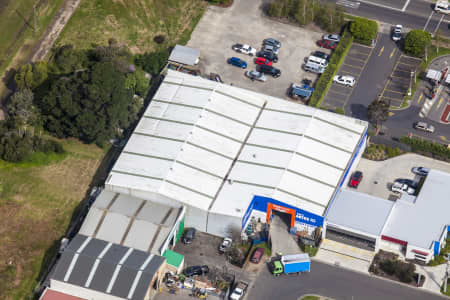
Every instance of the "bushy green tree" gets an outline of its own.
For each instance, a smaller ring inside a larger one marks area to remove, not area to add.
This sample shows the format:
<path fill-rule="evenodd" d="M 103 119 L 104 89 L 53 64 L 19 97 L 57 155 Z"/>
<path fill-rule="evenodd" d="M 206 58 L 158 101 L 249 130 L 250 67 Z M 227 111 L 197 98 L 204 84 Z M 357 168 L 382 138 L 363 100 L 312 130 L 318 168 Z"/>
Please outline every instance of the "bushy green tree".
<path fill-rule="evenodd" d="M 136 65 L 142 67 L 143 70 L 153 75 L 157 75 L 162 69 L 167 62 L 169 56 L 169 52 L 166 50 L 160 50 L 162 51 L 153 52 L 149 52 L 144 54 L 140 54 L 136 55 L 134 61 Z"/>
<path fill-rule="evenodd" d="M 385 101 L 381 99 L 375 99 L 368 107 L 368 117 L 369 121 L 376 127 L 377 131 L 381 125 L 387 120 L 389 112 L 389 104 Z"/>
<path fill-rule="evenodd" d="M 426 48 L 431 45 L 432 38 L 430 33 L 426 31 L 417 29 L 416 30 L 412 30 L 406 35 L 404 45 L 404 49 L 407 54 L 412 55 L 418 57 L 423 57 L 425 53 Z"/>
<path fill-rule="evenodd" d="M 33 83 L 33 72 L 31 64 L 26 64 L 21 67 L 16 74 L 14 78 L 17 86 L 19 90 L 22 89 L 28 88 L 29 89 L 33 88 L 34 84 Z"/>
<path fill-rule="evenodd" d="M 57 48 L 54 55 L 53 64 L 54 72 L 58 73 L 67 74 L 74 72 L 74 71 L 86 68 L 88 65 L 88 54 L 86 51 L 78 50 L 74 49 L 73 45 L 64 45 L 64 46 Z"/>
<path fill-rule="evenodd" d="M 367 19 L 368 18 L 356 17 L 350 24 L 350 31 L 356 40 L 356 41 L 360 42 L 364 44 L 370 45 L 373 39 L 374 40 L 375 39 L 378 31 L 378 25 L 375 21 Z"/>
<path fill-rule="evenodd" d="M 37 113 L 35 108 L 33 104 L 33 93 L 30 89 L 26 88 L 21 90 L 20 90 L 13 94 L 6 105 L 6 109 L 9 116 L 11 118 L 15 121 L 18 126 L 22 126 L 33 125 L 37 119 Z"/>

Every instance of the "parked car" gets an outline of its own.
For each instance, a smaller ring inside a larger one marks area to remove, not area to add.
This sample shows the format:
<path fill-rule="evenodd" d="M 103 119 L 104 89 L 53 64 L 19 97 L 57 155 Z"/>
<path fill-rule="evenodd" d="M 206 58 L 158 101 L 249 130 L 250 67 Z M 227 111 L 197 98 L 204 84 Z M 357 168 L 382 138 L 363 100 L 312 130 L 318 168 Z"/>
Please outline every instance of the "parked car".
<path fill-rule="evenodd" d="M 425 176 L 428 175 L 428 174 L 430 170 L 429 168 L 421 167 L 414 167 L 413 169 L 412 167 L 412 172 L 416 174 L 421 176 Z"/>
<path fill-rule="evenodd" d="M 210 273 L 209 272 L 209 267 L 206 265 L 202 265 L 204 266 L 191 266 L 184 269 L 183 274 L 188 277 L 191 277 L 197 275 L 199 276 Z"/>
<path fill-rule="evenodd" d="M 219 249 L 219 253 L 224 253 L 230 249 L 232 245 L 232 239 L 230 238 L 224 238 L 222 242 L 219 246 L 218 251 Z"/>
<path fill-rule="evenodd" d="M 245 281 L 241 281 L 237 283 L 229 297 L 230 300 L 241 300 L 244 296 L 246 292 L 249 285 L 249 283 Z"/>
<path fill-rule="evenodd" d="M 397 182 L 394 182 L 391 188 L 391 189 L 393 192 L 402 193 L 407 193 L 408 195 L 412 195 L 415 193 L 415 189 L 411 187 L 406 184 Z"/>
<path fill-rule="evenodd" d="M 230 57 L 227 62 L 232 65 L 245 69 L 246 69 L 247 65 L 247 63 L 239 58 L 235 57 Z"/>
<path fill-rule="evenodd" d="M 415 122 L 413 125 L 414 128 L 418 130 L 422 130 L 427 132 L 434 133 L 435 129 L 434 126 L 431 125 L 425 122 Z"/>
<path fill-rule="evenodd" d="M 392 40 L 395 41 L 400 41 L 402 37 L 402 29 L 403 29 L 402 25 L 396 25 L 392 30 Z"/>
<path fill-rule="evenodd" d="M 311 81 L 309 80 L 305 80 L 304 79 L 303 84 L 300 84 L 292 83 L 288 93 L 291 98 L 300 98 L 304 100 L 305 101 L 309 100 L 310 97 L 314 91 L 314 88 L 309 85 L 311 85 Z"/>
<path fill-rule="evenodd" d="M 252 263 L 257 264 L 259 263 L 264 254 L 264 248 L 256 248 L 254 251 L 250 260 Z"/>
<path fill-rule="evenodd" d="M 255 80 L 259 81 L 264 82 L 267 80 L 266 76 L 261 72 L 259 72 L 255 70 L 251 70 L 246 72 L 245 75 L 252 80 Z"/>
<path fill-rule="evenodd" d="M 259 65 L 265 65 L 272 66 L 272 61 L 271 61 L 267 59 L 262 57 L 259 57 L 255 59 L 255 63 Z"/>
<path fill-rule="evenodd" d="M 277 55 L 279 54 L 279 48 L 276 47 L 272 45 L 264 45 L 261 50 L 262 51 L 268 51 L 272 52 Z"/>
<path fill-rule="evenodd" d="M 281 73 L 282 72 L 278 69 L 272 66 L 262 65 L 260 65 L 259 68 L 259 72 L 273 76 L 275 78 L 280 77 Z"/>
<path fill-rule="evenodd" d="M 363 177 L 363 173 L 360 171 L 355 171 L 351 177 L 349 182 L 349 186 L 355 188 L 357 188 L 360 183 L 361 182 Z"/>
<path fill-rule="evenodd" d="M 319 74 L 321 74 L 325 71 L 325 67 L 324 67 L 319 64 L 311 62 L 308 62 L 302 66 L 305 71 L 307 72 L 311 72 Z"/>
<path fill-rule="evenodd" d="M 263 40 L 263 45 L 270 45 L 274 46 L 278 48 L 281 48 L 281 43 L 275 39 L 271 38 L 268 38 Z"/>
<path fill-rule="evenodd" d="M 339 43 L 340 39 L 340 36 L 336 34 L 327 34 L 322 37 L 323 40 L 326 40 L 335 42 Z"/>
<path fill-rule="evenodd" d="M 320 51 L 316 51 L 314 52 L 313 52 L 312 56 L 318 57 L 326 60 L 329 61 L 330 57 L 330 55 L 325 53 L 325 52 Z"/>
<path fill-rule="evenodd" d="M 333 50 L 336 49 L 338 42 L 327 40 L 322 39 L 317 42 L 317 45 L 323 48 L 329 49 Z"/>
<path fill-rule="evenodd" d="M 400 182 L 398 183 L 406 184 L 411 187 L 413 188 L 417 188 L 418 184 L 419 183 L 410 179 L 396 179 L 395 182 Z"/>
<path fill-rule="evenodd" d="M 252 56 L 256 55 L 257 50 L 254 48 L 246 44 L 241 44 L 237 43 L 239 44 L 234 44 L 231 48 L 237 52 L 245 54 Z"/>
<path fill-rule="evenodd" d="M 275 63 L 278 61 L 278 56 L 272 52 L 268 51 L 261 51 L 256 55 L 259 57 L 265 58 Z"/>
<path fill-rule="evenodd" d="M 187 229 L 183 237 L 183 243 L 186 244 L 191 244 L 195 238 L 196 229 L 194 228 L 190 228 L 188 229 Z"/>
<path fill-rule="evenodd" d="M 449 5 L 448 0 L 440 0 L 435 4 L 434 8 L 436 12 L 440 12 L 446 14 L 450 13 L 450 9 Z"/>
<path fill-rule="evenodd" d="M 333 82 L 344 85 L 348 87 L 353 87 L 356 81 L 354 77 L 352 76 L 337 75 L 333 77 Z"/>
<path fill-rule="evenodd" d="M 325 59 L 321 58 L 311 55 L 310 56 L 306 58 L 306 63 L 315 63 L 320 65 L 324 67 L 325 69 L 328 65 L 328 61 Z"/>

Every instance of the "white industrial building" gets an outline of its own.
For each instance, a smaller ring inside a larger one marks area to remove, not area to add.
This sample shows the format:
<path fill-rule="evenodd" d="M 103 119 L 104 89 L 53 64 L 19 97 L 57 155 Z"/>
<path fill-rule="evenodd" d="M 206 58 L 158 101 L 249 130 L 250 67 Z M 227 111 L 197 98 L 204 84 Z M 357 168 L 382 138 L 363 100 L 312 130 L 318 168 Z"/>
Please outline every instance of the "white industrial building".
<path fill-rule="evenodd" d="M 367 123 L 359 120 L 193 76 L 169 70 L 166 76 L 114 166 L 105 183 L 105 189 L 112 192 L 124 194 L 177 208 L 183 206 L 186 210 L 185 225 L 220 236 L 228 235 L 233 228 L 241 229 L 251 215 L 269 219 L 272 209 L 292 214 L 292 226 L 321 226 L 323 214 L 364 151 L 367 133 Z"/>

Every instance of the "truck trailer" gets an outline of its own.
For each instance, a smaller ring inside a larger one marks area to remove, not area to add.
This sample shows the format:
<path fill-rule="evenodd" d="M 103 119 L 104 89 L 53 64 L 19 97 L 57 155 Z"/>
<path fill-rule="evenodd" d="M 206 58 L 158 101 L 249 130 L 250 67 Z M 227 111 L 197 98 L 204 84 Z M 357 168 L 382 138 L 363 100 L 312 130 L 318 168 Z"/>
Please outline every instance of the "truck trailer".
<path fill-rule="evenodd" d="M 310 272 L 310 262 L 311 264 L 310 258 L 308 254 L 301 254 L 285 255 L 281 256 L 277 259 L 271 262 L 271 266 L 272 274 L 276 276 L 280 276 L 282 274 L 299 274 L 303 272 Z"/>

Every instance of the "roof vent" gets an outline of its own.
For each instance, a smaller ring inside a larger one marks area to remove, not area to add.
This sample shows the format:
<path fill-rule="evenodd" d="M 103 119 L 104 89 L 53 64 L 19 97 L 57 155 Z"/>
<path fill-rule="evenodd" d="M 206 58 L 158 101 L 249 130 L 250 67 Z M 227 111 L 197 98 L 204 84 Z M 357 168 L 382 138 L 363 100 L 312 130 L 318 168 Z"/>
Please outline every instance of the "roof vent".
<path fill-rule="evenodd" d="M 256 154 L 251 155 L 254 157 L 252 158 L 256 158 Z"/>
<path fill-rule="evenodd" d="M 228 179 L 228 183 L 231 184 L 233 184 L 233 180 L 232 179 Z"/>

